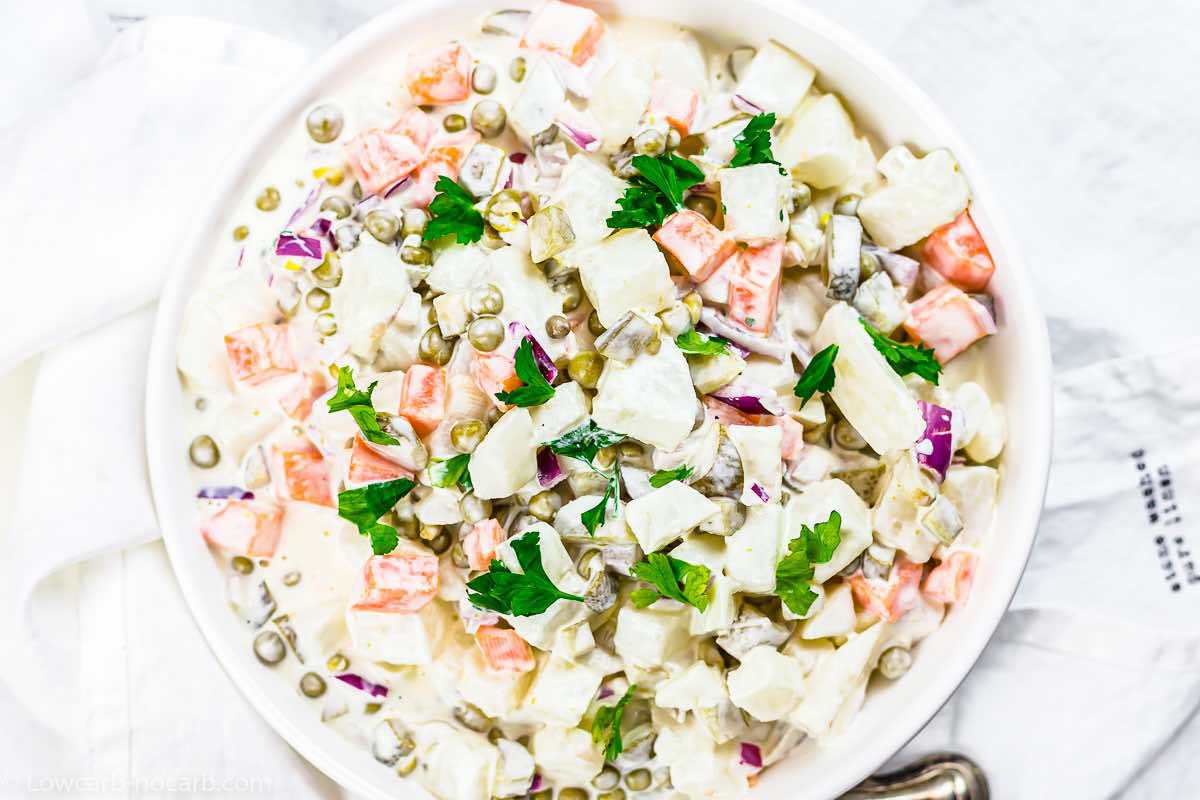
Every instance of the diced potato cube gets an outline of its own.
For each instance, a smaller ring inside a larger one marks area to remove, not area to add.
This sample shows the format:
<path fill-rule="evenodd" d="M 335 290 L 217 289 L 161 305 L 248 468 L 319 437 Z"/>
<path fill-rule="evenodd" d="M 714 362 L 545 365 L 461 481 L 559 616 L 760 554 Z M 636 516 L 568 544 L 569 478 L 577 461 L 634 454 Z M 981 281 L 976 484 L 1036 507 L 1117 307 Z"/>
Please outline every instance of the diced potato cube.
<path fill-rule="evenodd" d="M 694 564 L 707 566 L 714 575 L 719 574 L 723 571 L 725 560 L 725 543 L 722 537 L 713 535 L 693 534 L 672 549 L 669 553 L 671 557 Z"/>
<path fill-rule="evenodd" d="M 727 497 L 715 497 L 710 498 L 719 508 L 719 513 L 700 524 L 699 530 L 704 533 L 712 534 L 723 537 L 731 534 L 737 530 L 744 521 L 744 515 L 735 499 Z"/>
<path fill-rule="evenodd" d="M 698 662 L 685 669 L 676 673 L 656 687 L 654 702 L 658 707 L 696 711 L 717 706 L 728 699 L 724 677 L 721 670 L 703 662 Z"/>
<path fill-rule="evenodd" d="M 748 507 L 745 522 L 741 528 L 726 538 L 726 574 L 735 580 L 744 591 L 756 593 L 769 593 L 775 591 L 775 572 L 779 557 L 784 515 L 782 507 L 778 503 Z"/>
<path fill-rule="evenodd" d="M 574 726 L 547 725 L 534 732 L 531 742 L 531 749 L 540 771 L 547 780 L 559 785 L 585 786 L 602 770 L 604 762 L 603 752 L 593 743 L 588 733 Z"/>
<path fill-rule="evenodd" d="M 653 71 L 649 63 L 629 53 L 623 53 L 600 79 L 594 89 L 588 108 L 599 122 L 603 152 L 616 152 L 632 136 L 651 98 Z"/>
<path fill-rule="evenodd" d="M 555 394 L 550 400 L 539 406 L 531 407 L 530 412 L 534 428 L 533 439 L 539 443 L 548 442 L 585 423 L 589 413 L 588 399 L 579 384 L 572 380 L 555 387 Z"/>
<path fill-rule="evenodd" d="M 488 268 L 487 252 L 475 245 L 465 246 L 453 244 L 441 249 L 426 280 L 429 287 L 441 293 L 467 292 L 484 281 Z M 394 249 L 379 245 L 390 252 L 394 263 Z M 355 253 L 363 247 L 361 241 L 359 246 L 350 252 Z"/>
<path fill-rule="evenodd" d="M 801 407 L 796 415 L 796 419 L 807 427 L 816 427 L 825 423 L 827 417 L 824 404 L 819 397 L 814 395 Z"/>
<path fill-rule="evenodd" d="M 460 493 L 457 489 L 435 487 L 430 487 L 426 494 L 414 503 L 414 514 L 422 524 L 431 525 L 456 525 L 464 520 L 459 501 Z"/>
<path fill-rule="evenodd" d="M 691 617 L 689 631 L 694 636 L 715 633 L 727 630 L 733 623 L 737 615 L 737 604 L 735 595 L 740 586 L 734 579 L 718 573 L 712 579 L 707 593 L 708 607 L 702 612 L 695 608 L 691 609 Z"/>
<path fill-rule="evenodd" d="M 962 352 L 977 340 L 996 332 L 995 324 L 987 310 L 979 303 L 954 286 L 944 285 L 929 292 L 910 306 L 908 318 L 904 324 L 905 330 L 914 338 L 933 348 L 935 355 L 939 362 L 944 364 Z"/>
<path fill-rule="evenodd" d="M 435 721 L 413 727 L 417 745 L 416 756 L 422 767 L 415 774 L 421 785 L 433 796 L 458 800 L 490 800 L 493 779 L 498 771 L 499 751 L 481 734 L 459 728 L 443 721 Z"/>
<path fill-rule="evenodd" d="M 785 208 L 791 184 L 789 177 L 780 174 L 779 167 L 773 164 L 765 163 L 732 168 L 721 169 L 717 174 L 724 211 L 724 231 L 736 239 L 753 244 L 764 244 L 772 240 L 785 238 L 788 228 L 788 219 Z"/>
<path fill-rule="evenodd" d="M 489 717 L 500 717 L 515 711 L 521 704 L 533 679 L 533 671 L 501 671 L 490 667 L 485 656 L 478 650 L 468 650 L 462 663 L 462 671 L 456 685 L 463 698 Z M 518 638 L 519 642 L 528 649 L 528 645 Z"/>
<path fill-rule="evenodd" d="M 739 499 L 744 505 L 753 506 L 779 502 L 782 494 L 782 432 L 779 426 L 757 426 L 733 425 L 726 429 L 741 458 L 744 478 L 742 494 Z M 766 499 L 752 488 L 757 485 Z"/>
<path fill-rule="evenodd" d="M 715 226 L 702 215 L 689 209 L 683 209 L 668 216 L 653 237 L 656 242 L 676 259 L 694 281 L 699 282 L 705 280 L 736 251 L 736 243 L 733 237 Z"/>
<path fill-rule="evenodd" d="M 410 53 L 407 59 L 404 75 L 405 83 L 415 105 L 435 105 L 456 103 L 467 99 L 470 94 L 470 76 L 473 65 L 471 55 L 460 42 L 449 42 L 443 45 L 425 51 Z"/>
<path fill-rule="evenodd" d="M 880 159 L 879 168 L 888 180 L 885 185 L 864 197 L 857 212 L 873 242 L 888 250 L 896 250 L 914 243 L 930 234 L 937 228 L 951 222 L 966 208 L 969 198 L 969 187 L 952 155 L 947 150 L 934 150 L 918 160 L 904 145 L 891 149 Z"/>
<path fill-rule="evenodd" d="M 432 304 L 437 316 L 438 326 L 443 336 L 449 338 L 460 335 L 465 332 L 471 317 L 467 304 L 467 297 L 464 293 L 441 294 L 434 299 Z"/>
<path fill-rule="evenodd" d="M 798 703 L 803 695 L 804 671 L 799 662 L 767 645 L 762 645 L 752 649 L 742 658 L 739 666 L 728 674 L 727 680 L 730 699 L 738 706 L 760 721 L 768 722 L 780 719 L 788 715 Z"/>
<path fill-rule="evenodd" d="M 566 103 L 566 90 L 546 58 L 531 59 L 525 78 L 521 85 L 520 92 L 508 108 L 507 121 L 522 141 L 529 144 L 534 136 L 543 132 L 555 124 L 555 118 Z"/>
<path fill-rule="evenodd" d="M 817 98 L 806 100 L 784 126 L 774 152 L 782 165 L 790 169 L 794 177 L 819 190 L 839 185 L 850 177 L 857 164 L 859 149 L 852 120 L 837 97 L 831 93 Z"/>
<path fill-rule="evenodd" d="M 573 247 L 577 250 L 596 244 L 609 237 L 613 232 L 607 225 L 607 219 L 617 207 L 617 199 L 623 195 L 628 184 L 614 175 L 606 168 L 584 154 L 575 154 L 563 169 L 559 182 L 551 197 L 551 204 L 561 206 L 566 212 L 574 238 Z M 618 255 L 610 249 L 603 258 L 615 259 L 629 255 L 632 251 Z M 642 252 L 642 263 L 648 262 L 648 257 Z"/>
<path fill-rule="evenodd" d="M 701 95 L 697 91 L 669 80 L 659 79 L 653 82 L 650 113 L 665 121 L 683 137 L 687 136 L 695 119 Z"/>
<path fill-rule="evenodd" d="M 644 352 L 628 365 L 615 362 L 606 362 L 592 404 L 592 415 L 597 424 L 607 429 L 623 433 L 659 448 L 671 449 L 679 445 L 688 435 L 694 425 L 697 402 L 687 362 L 672 339 L 664 337 L 657 353 Z"/>
<path fill-rule="evenodd" d="M 665 258 L 644 229 L 621 230 L 598 243 L 573 253 L 573 261 L 577 264 L 585 292 L 595 308 L 601 324 L 607 327 L 612 326 L 624 314 L 633 308 L 655 313 L 670 306 L 676 294 Z"/>
<path fill-rule="evenodd" d="M 252 386 L 296 370 L 296 362 L 291 350 L 288 327 L 286 323 L 275 324 L 261 323 L 239 329 L 225 335 L 224 339 L 230 370 L 235 379 Z"/>
<path fill-rule="evenodd" d="M 921 508 L 929 505 L 938 494 L 938 488 L 931 478 L 919 467 L 912 452 L 908 451 L 891 459 L 886 482 L 873 512 L 873 526 L 877 540 L 887 546 L 903 550 L 913 562 L 922 563 L 928 560 L 938 543 L 937 539 L 921 530 L 917 522 L 917 515 Z"/>
<path fill-rule="evenodd" d="M 567 727 L 578 725 L 589 704 L 599 688 L 603 676 L 590 668 L 552 656 L 538 671 L 524 703 L 532 717 L 547 724 L 561 725 Z"/>
<path fill-rule="evenodd" d="M 849 636 L 855 631 L 856 616 L 850 584 L 840 582 L 827 592 L 819 610 L 804 621 L 800 629 L 801 639 L 814 640 L 828 637 Z"/>
<path fill-rule="evenodd" d="M 735 741 L 717 746 L 705 723 L 695 716 L 686 724 L 660 728 L 654 749 L 656 756 L 669 767 L 669 774 L 674 790 L 688 797 L 707 798 L 714 800 L 729 800 L 746 796 L 749 788 L 746 768 L 739 763 L 740 747 Z"/>
<path fill-rule="evenodd" d="M 494 743 L 500 753 L 500 764 L 491 793 L 496 798 L 519 797 L 527 794 L 535 775 L 536 765 L 532 756 L 520 743 L 501 738 Z"/>
<path fill-rule="evenodd" d="M 626 605 L 619 610 L 614 643 L 615 652 L 628 663 L 645 668 L 660 667 L 670 658 L 686 648 L 690 641 L 689 618 L 685 610 L 661 610 L 653 608 L 639 609 Z"/>
<path fill-rule="evenodd" d="M 521 47 L 557 54 L 577 66 L 582 65 L 592 57 L 605 31 L 604 21 L 596 12 L 584 7 L 554 0 L 549 0 L 533 14 L 521 40 Z"/>
<path fill-rule="evenodd" d="M 735 93 L 756 106 L 781 118 L 791 114 L 812 85 L 816 73 L 812 66 L 791 51 L 772 39 L 760 48 L 744 71 L 735 89 Z"/>
<path fill-rule="evenodd" d="M 872 541 L 872 524 L 868 507 L 849 485 L 837 478 L 809 484 L 802 493 L 793 496 L 787 507 L 788 519 L 782 552 L 786 552 L 787 543 L 799 534 L 802 526 L 812 527 L 827 520 L 834 510 L 841 516 L 841 540 L 829 562 L 814 564 L 814 579 L 818 584 L 829 580 L 854 560 Z"/>
<path fill-rule="evenodd" d="M 804 696 L 801 702 L 787 717 L 789 723 L 820 739 L 828 733 L 835 716 L 855 689 L 869 674 L 878 658 L 880 646 L 890 626 L 881 622 L 854 636 L 831 654 L 820 659 L 813 670 L 804 681 Z"/>
<path fill-rule="evenodd" d="M 803 626 L 800 626 L 780 651 L 799 662 L 806 676 L 810 673 L 821 659 L 834 652 L 834 647 L 828 639 L 822 639 L 806 640 L 800 634 Z"/>
<path fill-rule="evenodd" d="M 495 499 L 512 495 L 536 476 L 536 457 L 537 441 L 534 437 L 533 423 L 529 411 L 524 408 L 513 408 L 504 414 L 489 430 L 472 455 L 468 468 L 476 496 L 482 499 Z"/>
<path fill-rule="evenodd" d="M 859 315 L 848 305 L 839 302 L 827 312 L 814 338 L 813 347 L 815 352 L 832 344 L 839 344 L 839 354 L 834 364 L 836 378 L 830 396 L 846 418 L 874 450 L 879 453 L 908 448 L 922 435 L 925 425 L 914 398 L 904 383 L 879 352 L 859 320 Z"/>
<path fill-rule="evenodd" d="M 717 506 L 700 492 L 681 482 L 675 481 L 653 491 L 644 497 L 628 502 L 625 514 L 626 523 L 646 553 L 654 552 L 684 535 L 702 522 L 718 512 Z"/>
<path fill-rule="evenodd" d="M 424 607 L 419 612 L 401 614 L 352 608 L 347 610 L 346 620 L 355 653 L 368 660 L 404 665 L 431 664 L 438 656 L 449 627 L 449 613 L 443 605 L 435 602 Z"/>
<path fill-rule="evenodd" d="M 961 541 L 968 546 L 979 546 L 992 527 L 995 510 L 999 474 L 994 468 L 985 466 L 961 466 L 951 465 L 941 487 L 942 495 L 954 503 L 962 518 L 964 527 Z"/>
<path fill-rule="evenodd" d="M 731 350 L 725 353 L 716 355 L 688 355 L 687 359 L 692 382 L 700 394 L 709 394 L 728 384 L 740 375 L 747 364 L 738 354 Z"/>

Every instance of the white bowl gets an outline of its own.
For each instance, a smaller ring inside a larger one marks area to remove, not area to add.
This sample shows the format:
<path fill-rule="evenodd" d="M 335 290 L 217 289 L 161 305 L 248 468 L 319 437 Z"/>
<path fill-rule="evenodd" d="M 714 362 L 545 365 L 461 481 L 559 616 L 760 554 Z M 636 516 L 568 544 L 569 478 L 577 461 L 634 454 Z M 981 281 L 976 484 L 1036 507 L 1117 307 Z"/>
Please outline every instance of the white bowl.
<path fill-rule="evenodd" d="M 975 158 L 927 96 L 869 46 L 810 10 L 785 0 L 657 0 L 653 3 L 618 0 L 593 4 L 603 13 L 626 13 L 672 20 L 728 44 L 778 39 L 814 64 L 823 85 L 843 95 L 860 125 L 886 144 L 907 143 L 922 149 L 947 147 L 954 152 L 974 190 L 973 216 L 989 245 L 998 267 L 991 286 L 997 302 L 1000 330 L 987 344 L 989 378 L 1006 407 L 1009 435 L 996 524 L 969 602 L 949 615 L 943 627 L 919 646 L 912 670 L 901 680 L 873 690 L 852 729 L 823 749 L 810 746 L 765 773 L 754 791 L 755 796 L 813 800 L 835 797 L 874 771 L 913 737 L 946 701 L 976 661 L 1007 608 L 1029 556 L 1044 495 L 1051 447 L 1051 379 L 1047 332 L 1027 273 Z M 490 7 L 530 5 L 509 0 L 410 0 L 340 41 L 249 131 L 193 226 L 162 297 L 150 356 L 147 401 L 148 459 L 156 509 L 166 545 L 187 602 L 215 655 L 252 704 L 293 747 L 342 786 L 363 796 L 383 800 L 404 791 L 425 795 L 415 784 L 404 785 L 369 754 L 320 722 L 311 704 L 253 657 L 246 630 L 227 607 L 223 581 L 201 537 L 193 528 L 193 490 L 185 462 L 184 400 L 174 363 L 182 310 L 205 265 L 212 230 L 228 230 L 230 199 L 243 196 L 252 173 L 326 87 L 354 76 L 395 42 L 435 36 L 440 30 L 460 30 Z"/>

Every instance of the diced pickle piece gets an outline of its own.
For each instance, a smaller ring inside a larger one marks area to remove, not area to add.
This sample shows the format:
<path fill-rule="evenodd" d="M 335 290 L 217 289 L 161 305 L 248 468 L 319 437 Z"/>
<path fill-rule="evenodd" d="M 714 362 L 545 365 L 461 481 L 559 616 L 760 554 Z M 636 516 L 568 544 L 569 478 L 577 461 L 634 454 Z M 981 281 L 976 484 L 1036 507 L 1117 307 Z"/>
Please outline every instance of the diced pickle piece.
<path fill-rule="evenodd" d="M 478 143 L 470 150 L 460 169 L 459 183 L 476 198 L 482 198 L 491 195 L 496 189 L 498 178 L 506 156 L 502 149 L 486 143 Z"/>
<path fill-rule="evenodd" d="M 627 312 L 614 324 L 596 339 L 595 344 L 597 350 L 608 359 L 628 363 L 658 342 L 661 324 L 657 317 L 633 309 Z"/>
<path fill-rule="evenodd" d="M 854 296 L 859 283 L 862 236 L 862 224 L 856 217 L 834 214 L 827 223 L 825 235 L 825 263 L 822 272 L 822 278 L 828 289 L 827 296 L 835 300 L 851 300 Z"/>
<path fill-rule="evenodd" d="M 878 494 L 880 482 L 886 471 L 886 467 L 881 461 L 872 466 L 831 471 L 831 477 L 841 480 L 851 487 L 858 496 L 867 504 L 873 505 Z"/>
<path fill-rule="evenodd" d="M 963 529 L 963 522 L 953 503 L 944 496 L 939 495 L 937 499 L 927 508 L 921 510 L 918 514 L 918 520 L 923 530 L 931 534 L 944 544 L 949 545 L 953 543 Z"/>
<path fill-rule="evenodd" d="M 742 658 L 753 649 L 762 646 L 776 648 L 784 643 L 790 635 L 787 629 L 775 623 L 768 617 L 749 606 L 743 606 L 742 611 L 729 628 L 717 638 L 716 642 L 719 647 L 736 658 Z"/>
<path fill-rule="evenodd" d="M 563 252 L 575 242 L 575 235 L 566 211 L 556 204 L 541 209 L 529 219 L 531 258 L 536 264 Z"/>
<path fill-rule="evenodd" d="M 853 306 L 871 325 L 885 335 L 889 335 L 903 323 L 907 316 L 907 310 L 902 302 L 900 293 L 893 285 L 891 280 L 886 272 L 878 272 L 858 287 L 853 299 Z"/>

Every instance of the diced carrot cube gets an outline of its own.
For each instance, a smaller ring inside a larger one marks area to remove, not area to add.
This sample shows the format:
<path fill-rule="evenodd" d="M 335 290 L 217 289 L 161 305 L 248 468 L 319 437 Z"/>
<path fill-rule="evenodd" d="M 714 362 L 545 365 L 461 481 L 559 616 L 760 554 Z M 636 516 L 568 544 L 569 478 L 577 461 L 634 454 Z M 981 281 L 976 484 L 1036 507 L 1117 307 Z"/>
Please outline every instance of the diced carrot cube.
<path fill-rule="evenodd" d="M 492 403 L 505 410 L 507 406 L 495 397 L 497 392 L 510 391 L 521 385 L 520 379 L 516 376 L 514 358 L 500 353 L 484 353 L 476 352 L 470 370 L 476 384 Z"/>
<path fill-rule="evenodd" d="M 422 152 L 426 150 L 439 128 L 437 121 L 430 115 L 418 108 L 410 107 L 402 110 L 396 122 L 387 129 L 389 133 L 407 136 Z"/>
<path fill-rule="evenodd" d="M 804 430 L 803 425 L 787 415 L 769 417 L 771 423 L 781 428 L 782 439 L 781 454 L 783 459 L 789 462 L 796 458 L 804 448 L 803 434 Z"/>
<path fill-rule="evenodd" d="M 403 478 L 413 478 L 413 473 L 374 450 L 360 435 L 355 435 L 347 470 L 347 483 L 358 486 Z"/>
<path fill-rule="evenodd" d="M 733 238 L 707 220 L 703 215 L 689 209 L 683 209 L 667 217 L 660 228 L 653 236 L 654 240 L 680 263 L 694 281 L 699 282 L 708 279 L 736 250 L 736 243 Z"/>
<path fill-rule="evenodd" d="M 475 640 L 489 668 L 495 671 L 521 673 L 528 672 L 536 668 L 536 661 L 529 645 L 516 631 L 509 628 L 502 628 L 492 625 L 481 625 L 475 633 Z"/>
<path fill-rule="evenodd" d="M 933 289 L 910 306 L 908 319 L 904 322 L 904 329 L 914 338 L 932 348 L 938 361 L 944 365 L 979 339 L 996 332 L 995 324 L 986 308 L 956 287 L 947 284 Z"/>
<path fill-rule="evenodd" d="M 770 334 L 776 313 L 782 270 L 783 241 L 776 241 L 760 247 L 748 247 L 742 252 L 730 277 L 727 317 L 748 331 L 765 336 Z"/>
<path fill-rule="evenodd" d="M 968 211 L 964 210 L 955 220 L 937 229 L 927 238 L 922 250 L 923 259 L 934 270 L 951 283 L 968 292 L 980 292 L 986 287 L 995 269 L 989 249 L 974 223 Z"/>
<path fill-rule="evenodd" d="M 404 75 L 404 80 L 415 105 L 438 105 L 456 103 L 467 99 L 470 94 L 470 76 L 472 68 L 472 58 L 464 45 L 458 42 L 450 42 L 425 51 L 410 53 L 407 60 Z"/>
<path fill-rule="evenodd" d="M 550 0 L 534 13 L 521 40 L 521 47 L 558 54 L 577 66 L 582 65 L 594 55 L 605 30 L 604 22 L 599 15 L 589 9 L 555 0 Z"/>
<path fill-rule="evenodd" d="M 207 542 L 228 552 L 251 557 L 272 558 L 281 535 L 282 509 L 273 503 L 257 500 L 233 500 L 228 501 L 221 509 L 202 524 L 201 533 Z"/>
<path fill-rule="evenodd" d="M 438 134 L 432 139 L 424 161 L 417 170 L 414 184 L 406 190 L 406 199 L 414 206 L 427 206 L 432 200 L 436 193 L 435 185 L 439 177 L 446 176 L 457 181 L 461 164 L 466 155 L 482 137 L 475 131 L 465 131 L 454 134 Z"/>
<path fill-rule="evenodd" d="M 735 252 L 715 269 L 707 279 L 699 282 L 697 289 L 704 300 L 712 304 L 726 305 L 729 297 L 729 284 L 740 260 L 740 253 Z"/>
<path fill-rule="evenodd" d="M 961 603 L 967 599 L 973 582 L 978 558 L 972 551 L 957 551 L 952 553 L 927 575 L 922 591 L 929 598 L 944 603 Z"/>
<path fill-rule="evenodd" d="M 468 560 L 468 564 L 471 569 L 480 571 L 488 569 L 496 553 L 496 549 L 506 538 L 504 530 L 495 519 L 486 519 L 474 524 L 472 529 L 463 539 L 463 548 Z"/>
<path fill-rule="evenodd" d="M 389 132 L 378 128 L 365 131 L 347 142 L 344 146 L 345 157 L 365 194 L 379 194 L 408 176 L 424 159 L 424 150 L 407 135 Z"/>
<path fill-rule="evenodd" d="M 859 606 L 873 613 L 882 619 L 893 622 L 899 619 L 915 606 L 920 594 L 920 583 L 923 571 L 922 565 L 914 563 L 899 555 L 893 565 L 887 582 L 872 581 L 859 572 L 849 578 L 852 594 Z"/>
<path fill-rule="evenodd" d="M 273 475 L 277 493 L 281 499 L 305 502 L 329 506 L 334 505 L 328 466 L 319 450 L 307 441 L 272 446 Z"/>
<path fill-rule="evenodd" d="M 364 579 L 365 587 L 362 599 L 353 605 L 355 609 L 397 613 L 410 613 L 418 611 L 435 598 L 439 584 L 438 556 L 412 553 L 387 554 L 369 557 L 364 569 Z"/>
<path fill-rule="evenodd" d="M 227 356 L 234 378 L 250 385 L 256 385 L 270 379 L 296 370 L 296 363 L 291 350 L 289 332 L 286 324 L 259 323 L 233 331 L 224 337 Z"/>
<path fill-rule="evenodd" d="M 688 135 L 695 118 L 699 103 L 699 94 L 694 90 L 664 79 L 657 79 L 653 84 L 650 106 L 651 112 L 665 120 L 684 137 Z"/>
<path fill-rule="evenodd" d="M 294 387 L 284 394 L 279 400 L 280 406 L 286 415 L 292 419 L 302 421 L 308 417 L 316 400 L 324 394 L 326 390 L 325 374 L 317 369 L 298 376 Z"/>
<path fill-rule="evenodd" d="M 447 398 L 447 386 L 445 372 L 442 368 L 419 364 L 413 364 L 405 374 L 401 385 L 400 406 L 397 412 L 409 421 L 418 435 L 425 436 L 432 432 L 444 418 Z"/>

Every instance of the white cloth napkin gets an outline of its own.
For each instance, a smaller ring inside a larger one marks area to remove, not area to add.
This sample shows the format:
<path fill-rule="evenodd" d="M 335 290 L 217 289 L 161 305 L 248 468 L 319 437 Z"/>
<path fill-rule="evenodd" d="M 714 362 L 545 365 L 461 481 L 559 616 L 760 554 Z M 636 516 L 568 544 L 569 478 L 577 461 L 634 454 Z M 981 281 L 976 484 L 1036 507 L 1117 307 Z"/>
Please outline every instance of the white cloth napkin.
<path fill-rule="evenodd" d="M 145 481 L 141 427 L 144 361 L 154 300 L 177 240 L 216 166 L 250 117 L 302 62 L 302 50 L 271 37 L 202 20 L 157 18 L 113 36 L 74 5 L 24 36 L 57 56 L 19 118 L 0 117 L 1 217 L 7 221 L 6 261 L 17 266 L 0 349 L 0 375 L 32 354 L 42 353 L 0 590 L 0 640 L 9 643 L 0 672 L 0 792 L 91 790 L 118 797 L 179 791 L 331 798 L 340 791 L 289 751 L 230 686 L 195 630 L 172 579 L 157 536 Z M 1157 787 L 1181 787 L 1198 773 L 1186 748 L 1168 743 L 1200 706 L 1200 585 L 1185 578 L 1186 548 L 1200 545 L 1190 515 L 1200 497 L 1200 446 L 1189 435 L 1200 422 L 1200 358 L 1187 352 L 1104 364 L 1059 376 L 1055 469 L 1038 545 L 1013 609 L 974 672 L 946 708 L 900 757 L 949 746 L 976 757 L 992 777 L 997 797 L 1074 797 L 1153 796 Z M 1159 517 L 1151 521 L 1139 481 L 1148 477 Z"/>

